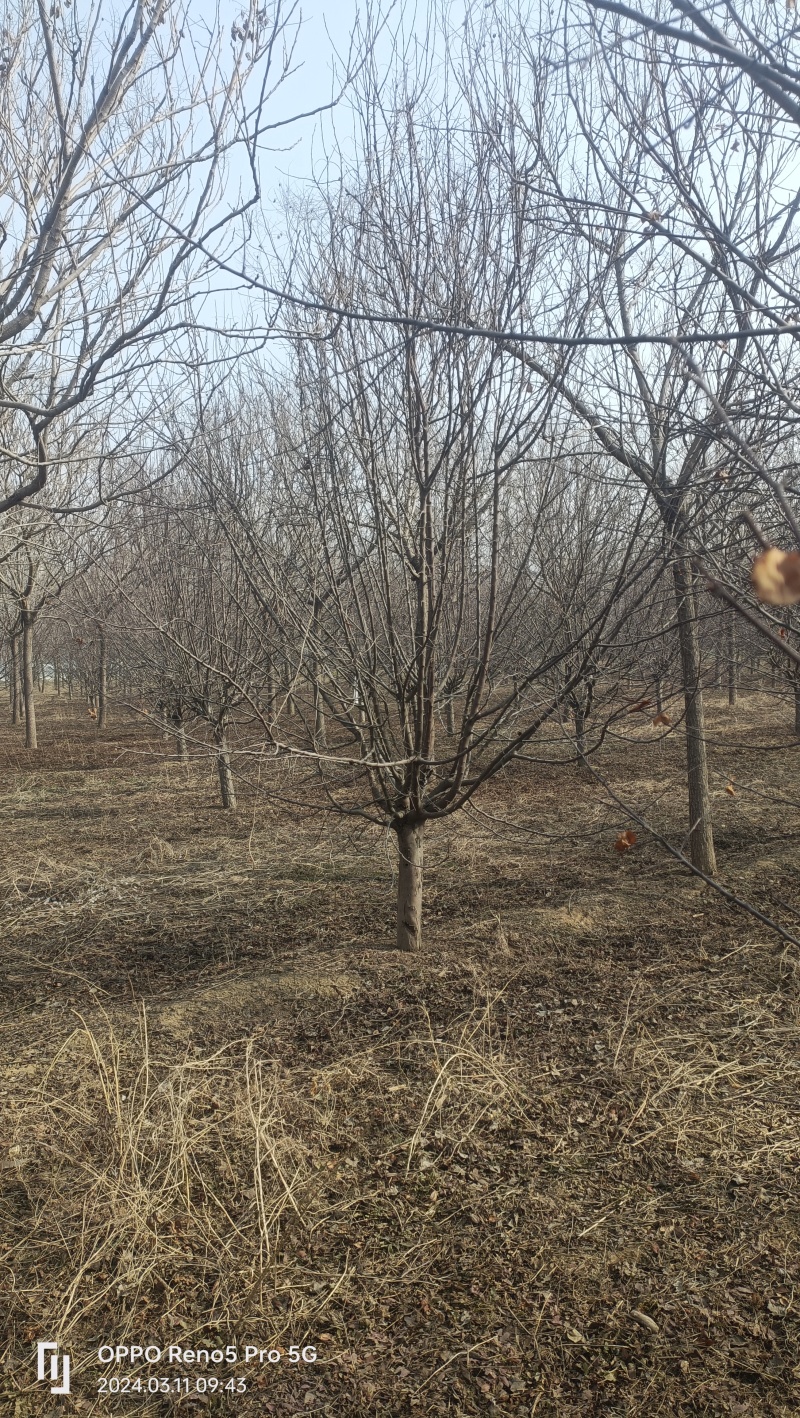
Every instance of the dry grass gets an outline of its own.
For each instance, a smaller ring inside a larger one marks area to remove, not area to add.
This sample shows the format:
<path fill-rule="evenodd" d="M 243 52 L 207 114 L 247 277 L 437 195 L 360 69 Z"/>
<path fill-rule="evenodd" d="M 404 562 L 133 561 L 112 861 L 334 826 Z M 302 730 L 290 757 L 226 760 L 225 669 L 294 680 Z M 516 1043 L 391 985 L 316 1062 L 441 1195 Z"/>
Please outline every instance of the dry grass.
<path fill-rule="evenodd" d="M 793 955 L 645 843 L 621 861 L 611 843 L 626 823 L 598 785 L 554 766 L 519 767 L 478 804 L 479 812 L 431 834 L 426 902 L 428 943 L 420 960 L 401 959 L 391 948 L 391 861 L 379 833 L 338 839 L 332 828 L 293 822 L 245 795 L 238 814 L 222 815 L 203 765 L 187 774 L 136 727 L 102 737 L 52 704 L 43 716 L 44 750 L 29 756 L 7 732 L 6 849 L 0 877 L 4 1002 L 0 1021 L 2 1269 L 6 1373 L 0 1411 L 18 1418 L 50 1412 L 306 1414 L 693 1415 L 793 1415 L 797 1410 L 798 1213 L 793 1184 L 799 1159 L 797 979 Z M 734 713 L 719 707 L 710 718 L 721 876 L 791 926 L 800 919 L 796 750 L 782 724 L 789 711 L 755 696 Z M 317 1345 L 317 1365 L 252 1371 L 242 1397 L 97 1397 L 96 1347 L 101 1343 Z M 681 836 L 680 746 L 632 729 L 630 745 L 608 745 L 602 773 L 662 830 Z M 74 1357 L 73 1397 L 53 1400 L 32 1382 L 33 1341 L 56 1334 Z M 534 836 L 497 831 L 513 817 Z"/>

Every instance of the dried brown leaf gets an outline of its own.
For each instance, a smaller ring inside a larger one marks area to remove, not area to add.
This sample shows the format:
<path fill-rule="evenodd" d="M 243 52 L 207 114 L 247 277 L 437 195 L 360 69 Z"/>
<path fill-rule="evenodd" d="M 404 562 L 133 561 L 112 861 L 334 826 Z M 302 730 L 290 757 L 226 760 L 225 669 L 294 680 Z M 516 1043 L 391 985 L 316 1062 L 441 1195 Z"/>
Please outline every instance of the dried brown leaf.
<path fill-rule="evenodd" d="M 778 548 L 772 547 L 761 553 L 754 562 L 751 571 L 751 582 L 758 599 L 767 604 L 782 606 L 794 605 L 800 602 L 800 555 L 797 551 L 785 552 Z"/>

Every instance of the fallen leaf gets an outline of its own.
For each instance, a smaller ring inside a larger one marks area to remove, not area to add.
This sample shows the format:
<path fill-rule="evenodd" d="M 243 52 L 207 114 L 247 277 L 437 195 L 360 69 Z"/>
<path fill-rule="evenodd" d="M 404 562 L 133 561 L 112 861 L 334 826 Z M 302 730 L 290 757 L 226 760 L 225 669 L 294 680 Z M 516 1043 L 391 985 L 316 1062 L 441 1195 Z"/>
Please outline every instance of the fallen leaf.
<path fill-rule="evenodd" d="M 565 1336 L 573 1343 L 584 1343 L 586 1342 L 584 1337 L 578 1330 L 571 1326 L 565 1326 Z"/>
<path fill-rule="evenodd" d="M 666 713 L 661 712 L 655 716 L 652 721 L 653 726 L 658 726 L 662 725 L 667 726 L 671 726 L 671 719 Z"/>
<path fill-rule="evenodd" d="M 614 844 L 615 849 L 618 853 L 623 854 L 631 849 L 637 840 L 636 834 L 630 830 L 626 830 L 616 840 Z"/>
<path fill-rule="evenodd" d="M 659 1333 L 659 1326 L 648 1314 L 633 1308 L 630 1312 L 632 1317 L 644 1328 L 654 1334 Z"/>
<path fill-rule="evenodd" d="M 735 790 L 734 786 L 730 783 L 728 783 L 725 790 L 727 794 L 731 795 L 735 795 Z"/>

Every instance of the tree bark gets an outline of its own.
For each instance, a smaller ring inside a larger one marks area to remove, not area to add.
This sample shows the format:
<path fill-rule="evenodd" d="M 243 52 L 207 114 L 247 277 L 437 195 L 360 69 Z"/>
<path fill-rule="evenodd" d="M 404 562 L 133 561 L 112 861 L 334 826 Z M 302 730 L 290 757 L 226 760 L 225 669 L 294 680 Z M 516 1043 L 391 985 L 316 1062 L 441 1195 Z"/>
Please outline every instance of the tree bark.
<path fill-rule="evenodd" d="M 707 875 L 715 875 L 716 866 L 704 727 L 704 710 L 700 674 L 700 655 L 694 591 L 694 578 L 689 560 L 681 559 L 675 562 L 674 570 L 678 631 L 684 691 L 689 815 L 690 827 L 690 855 L 692 864 Z"/>
<path fill-rule="evenodd" d="M 176 737 L 177 743 L 177 756 L 180 762 L 185 765 L 189 763 L 189 754 L 185 728 L 182 722 L 178 725 Z"/>
<path fill-rule="evenodd" d="M 422 936 L 423 855 L 424 824 L 402 822 L 397 830 L 399 858 L 398 868 L 397 921 L 397 949 L 405 951 L 415 951 L 420 948 Z"/>
<path fill-rule="evenodd" d="M 656 710 L 657 714 L 663 713 L 663 682 L 661 677 L 657 677 L 655 681 Z"/>
<path fill-rule="evenodd" d="M 445 710 L 446 728 L 448 735 L 453 736 L 455 732 L 455 722 L 454 705 L 452 697 L 449 697 L 446 702 Z"/>
<path fill-rule="evenodd" d="M 800 738 L 800 680 L 795 680 L 794 685 L 794 708 L 795 736 Z"/>
<path fill-rule="evenodd" d="M 216 735 L 217 743 L 217 763 L 223 809 L 230 810 L 235 809 L 237 805 L 234 781 L 231 766 L 229 749 L 225 732 L 223 730 Z"/>

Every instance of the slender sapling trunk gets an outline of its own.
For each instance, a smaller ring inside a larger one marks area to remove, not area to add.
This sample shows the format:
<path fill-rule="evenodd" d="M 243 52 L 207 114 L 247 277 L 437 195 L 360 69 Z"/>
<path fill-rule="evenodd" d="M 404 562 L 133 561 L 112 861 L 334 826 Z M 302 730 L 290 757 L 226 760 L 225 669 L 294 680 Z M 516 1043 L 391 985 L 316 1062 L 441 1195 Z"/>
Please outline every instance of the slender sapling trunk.
<path fill-rule="evenodd" d="M 737 699 L 737 677 L 735 613 L 732 609 L 728 611 L 726 628 L 727 648 L 727 666 L 728 700 L 729 706 L 735 706 Z"/>
<path fill-rule="evenodd" d="M 215 734 L 217 745 L 217 764 L 220 787 L 222 806 L 224 810 L 234 810 L 237 805 L 234 780 L 231 767 L 230 754 L 224 727 Z"/>
<path fill-rule="evenodd" d="M 574 720 L 574 728 L 579 767 L 586 765 L 586 755 L 585 714 L 582 707 L 576 707 L 573 714 Z"/>
<path fill-rule="evenodd" d="M 98 702 L 98 716 L 97 725 L 98 729 L 105 729 L 107 724 L 107 647 L 105 627 L 101 624 L 99 638 Z"/>
<path fill-rule="evenodd" d="M 690 843 L 690 853 L 692 864 L 707 875 L 715 875 L 716 868 L 704 725 L 704 710 L 700 674 L 700 655 L 695 604 L 693 573 L 688 559 L 683 558 L 675 562 L 674 571 L 678 632 L 684 691 Z"/>
<path fill-rule="evenodd" d="M 11 667 L 11 682 L 10 686 L 11 700 L 12 724 L 16 725 L 20 722 L 21 712 L 20 666 L 18 642 L 20 637 L 15 634 L 10 637 Z"/>
<path fill-rule="evenodd" d="M 38 748 L 35 706 L 34 668 L 33 663 L 33 628 L 35 620 L 35 614 L 26 608 L 22 612 L 22 681 L 26 731 L 26 747 L 32 749 Z"/>

